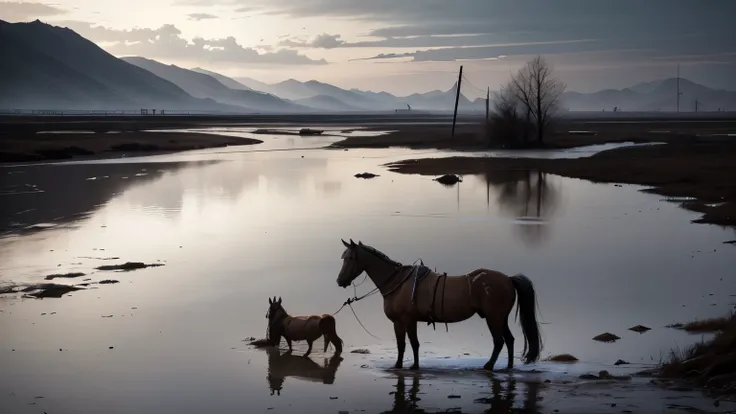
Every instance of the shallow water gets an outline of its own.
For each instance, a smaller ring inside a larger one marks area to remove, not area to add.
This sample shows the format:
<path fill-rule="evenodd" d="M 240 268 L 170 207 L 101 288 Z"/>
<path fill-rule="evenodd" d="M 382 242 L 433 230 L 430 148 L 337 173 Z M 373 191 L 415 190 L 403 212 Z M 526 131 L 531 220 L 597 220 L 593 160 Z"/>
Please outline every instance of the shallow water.
<path fill-rule="evenodd" d="M 397 403 L 395 392 L 400 377 L 384 369 L 394 364 L 395 352 L 392 326 L 383 314 L 380 296 L 371 296 L 353 307 L 377 341 L 364 331 L 347 308 L 337 315 L 338 331 L 349 349 L 370 348 L 371 355 L 344 354 L 333 384 L 324 385 L 319 368 L 296 369 L 303 376 L 317 375 L 318 382 L 287 377 L 280 395 L 270 395 L 267 352 L 246 347 L 243 337 L 264 335 L 268 296 L 281 296 L 290 313 L 332 313 L 354 292 L 337 287 L 335 279 L 341 265 L 342 239 L 362 240 L 407 265 L 421 257 L 428 266 L 457 275 L 481 267 L 528 275 L 536 284 L 545 344 L 544 355 L 569 352 L 586 362 L 571 366 L 541 362 L 520 369 L 545 371 L 554 383 L 530 390 L 539 375 L 516 373 L 518 408 L 533 391 L 547 396 L 533 410 L 548 412 L 566 407 L 570 392 L 595 405 L 598 391 L 560 391 L 554 382 L 603 369 L 628 373 L 656 363 L 671 349 L 700 339 L 663 327 L 667 324 L 727 313 L 736 299 L 736 280 L 728 277 L 735 263 L 732 246 L 721 244 L 734 233 L 715 226 L 689 224 L 696 215 L 631 186 L 604 185 L 523 171 L 485 177 L 469 176 L 459 185 L 448 189 L 428 178 L 387 172 L 378 165 L 399 159 L 438 152 L 399 150 L 319 150 L 324 138 L 273 137 L 262 146 L 197 151 L 163 156 L 3 169 L 5 187 L 36 189 L 2 195 L 5 235 L 0 241 L 0 282 L 39 283 L 48 274 L 83 272 L 94 281 L 114 278 L 122 283 L 71 293 L 60 299 L 0 299 L 0 412 L 90 413 L 95 412 L 266 412 L 298 412 L 309 407 L 324 411 L 389 410 Z M 423 366 L 419 407 L 431 411 L 461 406 L 464 412 L 482 412 L 490 407 L 474 400 L 488 396 L 493 386 L 509 386 L 507 376 L 499 375 L 497 384 L 471 369 L 480 367 L 491 353 L 492 341 L 483 320 L 476 317 L 462 323 L 419 328 Z M 95 271 L 96 266 L 127 261 L 162 263 L 166 266 L 123 273 Z M 671 395 L 635 381 L 627 398 L 650 399 L 653 391 L 658 412 Z M 609 331 L 623 338 L 612 345 L 591 341 L 591 337 Z M 352 174 L 365 171 L 381 174 L 372 180 L 355 179 Z M 642 335 L 626 330 L 640 323 L 653 329 Z M 521 332 L 512 317 L 511 326 L 521 353 Z M 453 373 L 462 365 L 470 374 L 459 378 Z M 628 360 L 632 365 L 613 368 L 616 359 Z M 363 294 L 373 287 L 369 280 L 356 291 Z M 677 394 L 692 404 L 708 401 Z M 312 359 L 322 366 L 324 354 L 315 352 Z M 455 388 L 461 399 L 447 399 Z M 505 350 L 496 366 L 505 366 Z M 300 343 L 294 353 L 301 354 L 306 346 Z M 410 390 L 414 378 L 403 378 Z"/>

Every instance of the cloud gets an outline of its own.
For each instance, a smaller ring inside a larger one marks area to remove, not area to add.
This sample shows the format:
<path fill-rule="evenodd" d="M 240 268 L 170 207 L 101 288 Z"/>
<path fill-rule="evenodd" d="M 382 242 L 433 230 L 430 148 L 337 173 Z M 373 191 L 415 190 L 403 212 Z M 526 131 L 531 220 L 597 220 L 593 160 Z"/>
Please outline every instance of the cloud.
<path fill-rule="evenodd" d="M 198 21 L 212 19 L 216 19 L 219 17 L 214 15 L 206 13 L 192 13 L 187 15 L 187 16 L 190 20 L 194 20 Z"/>
<path fill-rule="evenodd" d="M 373 56 L 353 60 L 377 60 L 403 58 L 412 58 L 411 61 L 417 62 L 440 61 L 473 60 L 493 60 L 514 55 L 543 54 L 555 53 L 576 52 L 599 49 L 598 41 L 594 39 L 582 39 L 576 40 L 541 42 L 519 43 L 488 45 L 473 47 L 453 47 L 419 50 L 407 53 L 383 53 Z"/>
<path fill-rule="evenodd" d="M 180 3 L 197 4 L 203 7 L 216 5 L 245 6 L 274 15 L 303 18 L 332 18 L 357 20 L 379 27 L 366 35 L 383 38 L 386 47 L 445 47 L 470 45 L 430 36 L 444 35 L 496 34 L 495 44 L 525 41 L 595 38 L 609 40 L 613 48 L 627 47 L 616 42 L 633 44 L 638 40 L 656 39 L 655 46 L 675 48 L 679 38 L 693 34 L 701 35 L 704 43 L 716 42 L 722 51 L 733 51 L 734 46 L 731 39 L 736 38 L 736 25 L 732 24 L 732 16 L 736 14 L 736 1 L 709 2 L 707 7 L 690 0 L 620 0 L 607 2 L 584 0 L 528 0 L 512 2 L 501 0 L 315 0 L 176 0 Z M 361 47 L 360 43 L 340 44 L 340 47 Z M 397 39 L 425 35 L 422 40 Z M 469 36 L 467 42 L 474 42 Z"/>
<path fill-rule="evenodd" d="M 283 40 L 278 44 L 281 46 L 300 48 L 314 48 L 331 49 L 339 47 L 346 44 L 339 34 L 335 35 L 331 35 L 326 33 L 318 35 L 312 40 L 307 42 L 298 40 L 290 39 Z"/>
<path fill-rule="evenodd" d="M 324 59 L 314 60 L 295 51 L 284 49 L 272 52 L 260 53 L 255 49 L 241 46 L 233 36 L 219 39 L 205 39 L 201 37 L 194 38 L 191 42 L 181 37 L 181 31 L 173 25 L 169 24 L 164 25 L 157 29 L 137 28 L 126 30 L 120 30 L 97 26 L 87 22 L 67 21 L 62 24 L 94 42 L 106 43 L 105 49 L 112 54 L 120 56 L 141 56 L 154 59 L 163 59 L 234 63 L 244 63 L 286 65 L 313 65 L 328 64 Z"/>
<path fill-rule="evenodd" d="M 41 3 L 11 2 L 0 2 L 0 19 L 12 22 L 28 21 L 37 19 L 40 17 L 44 17 L 60 15 L 67 13 L 66 10 L 59 8 L 54 5 L 49 5 Z"/>

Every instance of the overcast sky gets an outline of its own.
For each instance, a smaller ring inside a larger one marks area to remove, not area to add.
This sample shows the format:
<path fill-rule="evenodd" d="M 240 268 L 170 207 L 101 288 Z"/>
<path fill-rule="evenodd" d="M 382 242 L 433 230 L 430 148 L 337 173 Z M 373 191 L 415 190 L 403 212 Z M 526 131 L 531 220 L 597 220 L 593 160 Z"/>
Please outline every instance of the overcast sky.
<path fill-rule="evenodd" d="M 0 19 L 12 22 L 38 20 L 73 29 L 116 56 L 137 55 L 189 68 L 198 66 L 234 77 L 249 77 L 270 83 L 290 78 L 301 80 L 315 79 L 344 87 L 386 91 L 402 94 L 451 88 L 461 63 L 472 85 L 495 88 L 515 69 L 537 53 L 546 56 L 570 90 L 587 91 L 630 86 L 638 82 L 674 76 L 679 62 L 682 76 L 713 87 L 736 89 L 736 0 L 298 0 L 52 0 L 46 3 L 25 1 L 0 2 Z"/>

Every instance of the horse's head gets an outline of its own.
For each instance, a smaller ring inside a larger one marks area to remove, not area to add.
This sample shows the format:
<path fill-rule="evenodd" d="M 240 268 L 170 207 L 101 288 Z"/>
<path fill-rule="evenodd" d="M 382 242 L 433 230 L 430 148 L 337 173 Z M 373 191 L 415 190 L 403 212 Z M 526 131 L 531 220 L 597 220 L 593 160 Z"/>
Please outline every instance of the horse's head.
<path fill-rule="evenodd" d="M 276 297 L 273 297 L 273 299 L 269 298 L 269 308 L 267 312 L 266 317 L 269 321 L 269 326 L 276 320 L 282 317 L 286 314 L 286 312 L 282 305 L 282 300 L 280 296 L 277 301 Z"/>
<path fill-rule="evenodd" d="M 351 284 L 365 269 L 358 259 L 359 247 L 360 246 L 351 239 L 349 244 L 341 239 L 342 242 L 346 249 L 342 254 L 341 259 L 343 260 L 343 264 L 337 278 L 337 282 L 338 286 L 345 288 Z"/>

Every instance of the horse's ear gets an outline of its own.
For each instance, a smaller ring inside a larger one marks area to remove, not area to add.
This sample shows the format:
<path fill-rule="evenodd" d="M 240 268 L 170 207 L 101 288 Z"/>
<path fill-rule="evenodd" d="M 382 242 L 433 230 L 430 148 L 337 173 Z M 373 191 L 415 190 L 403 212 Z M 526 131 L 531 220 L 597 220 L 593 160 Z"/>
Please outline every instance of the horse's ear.
<path fill-rule="evenodd" d="M 350 248 L 351 246 L 351 245 L 347 243 L 347 242 L 342 239 L 341 240 L 345 247 Z"/>
<path fill-rule="evenodd" d="M 273 304 L 272 299 L 269 297 L 268 301 L 269 299 L 269 303 L 270 305 Z"/>
<path fill-rule="evenodd" d="M 280 296 L 278 299 L 278 304 L 281 304 L 282 300 Z"/>
<path fill-rule="evenodd" d="M 363 245 L 362 241 L 360 241 L 357 243 L 361 246 L 363 246 Z"/>
<path fill-rule="evenodd" d="M 351 238 L 350 241 L 351 246 L 354 246 L 352 247 L 356 246 L 356 244 Z"/>

